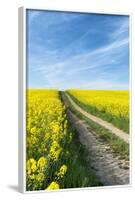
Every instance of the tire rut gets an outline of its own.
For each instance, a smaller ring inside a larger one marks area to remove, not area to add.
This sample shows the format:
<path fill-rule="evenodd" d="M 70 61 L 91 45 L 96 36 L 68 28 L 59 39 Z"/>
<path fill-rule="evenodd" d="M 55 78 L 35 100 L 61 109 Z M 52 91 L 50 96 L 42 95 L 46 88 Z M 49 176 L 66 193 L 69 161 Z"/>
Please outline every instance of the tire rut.
<path fill-rule="evenodd" d="M 128 134 L 121 130 L 117 128 L 113 125 L 112 124 L 97 117 L 85 111 L 73 101 L 73 99 L 67 94 L 65 94 L 68 99 L 72 105 L 73 105 L 75 109 L 91 120 L 95 122 L 103 127 L 107 129 L 117 136 L 118 137 L 125 141 L 127 143 L 129 143 L 129 134 Z"/>
<path fill-rule="evenodd" d="M 121 185 L 125 185 L 129 184 L 129 165 L 128 161 L 118 159 L 120 158 L 115 156 L 114 155 L 114 154 L 109 147 L 105 144 L 98 138 L 97 138 L 95 133 L 94 133 L 89 129 L 88 125 L 84 120 L 80 120 L 70 109 L 67 109 L 67 113 L 72 126 L 76 129 L 79 135 L 80 142 L 85 146 L 88 152 L 88 155 L 86 159 L 90 162 L 90 164 L 95 170 L 97 176 L 100 180 L 104 186 Z M 67 102 L 66 102 L 64 94 L 62 94 L 62 99 L 65 105 L 66 106 L 67 106 Z"/>
<path fill-rule="evenodd" d="M 96 174 L 100 179 L 100 180 L 103 184 L 104 185 L 108 186 L 115 185 L 122 185 L 129 184 L 129 169 L 126 165 L 122 168 L 121 166 L 123 165 L 124 165 L 124 162 L 121 164 L 120 160 L 116 157 L 114 157 L 113 153 L 112 153 L 108 150 L 107 146 L 103 144 L 94 136 L 92 132 L 89 131 L 85 122 L 77 118 L 72 112 L 68 110 L 68 115 L 73 127 L 76 129 L 79 135 L 80 142 L 85 146 L 89 153 L 88 158 L 87 158 L 90 162 L 92 167 L 96 170 Z"/>

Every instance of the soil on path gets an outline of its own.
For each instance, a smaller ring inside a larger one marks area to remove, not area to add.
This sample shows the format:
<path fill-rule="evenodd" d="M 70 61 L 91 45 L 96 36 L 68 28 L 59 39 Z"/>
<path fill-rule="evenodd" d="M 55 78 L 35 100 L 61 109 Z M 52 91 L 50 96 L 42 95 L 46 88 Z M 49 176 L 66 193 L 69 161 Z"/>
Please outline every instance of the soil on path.
<path fill-rule="evenodd" d="M 67 112 L 70 121 L 72 125 L 77 131 L 79 135 L 80 142 L 85 146 L 88 152 L 88 155 L 86 159 L 89 161 L 91 166 L 95 169 L 97 177 L 99 177 L 100 180 L 104 186 L 119 185 L 125 185 L 129 184 L 129 163 L 126 162 L 128 161 L 121 160 L 120 161 L 118 157 L 114 156 L 113 152 L 109 149 L 107 145 L 106 145 L 98 138 L 93 133 L 88 127 L 87 123 L 85 121 L 81 120 L 74 114 L 72 112 L 69 108 Z M 66 105 L 65 97 L 62 93 L 62 99 L 65 105 Z"/>
<path fill-rule="evenodd" d="M 117 136 L 123 140 L 127 143 L 129 143 L 129 134 L 128 134 L 121 130 L 115 127 L 115 126 L 110 123 L 99 118 L 85 111 L 73 101 L 73 100 L 66 92 L 65 94 L 66 96 L 75 109 L 91 120 L 102 126 L 110 131 Z"/>

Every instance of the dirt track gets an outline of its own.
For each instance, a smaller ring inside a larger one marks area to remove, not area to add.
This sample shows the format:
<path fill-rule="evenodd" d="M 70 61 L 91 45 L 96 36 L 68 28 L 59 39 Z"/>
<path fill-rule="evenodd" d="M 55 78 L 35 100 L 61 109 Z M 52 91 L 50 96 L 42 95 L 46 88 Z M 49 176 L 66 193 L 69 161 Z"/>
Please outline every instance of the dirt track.
<path fill-rule="evenodd" d="M 68 94 L 66 94 L 66 95 L 68 99 L 75 109 L 91 120 L 102 126 L 110 131 L 117 136 L 123 140 L 127 143 L 129 143 L 129 134 L 128 134 L 121 130 L 117 128 L 113 125 L 112 124 L 101 119 L 85 111 L 76 104 Z"/>
<path fill-rule="evenodd" d="M 129 184 L 129 170 L 127 161 L 124 161 L 120 160 L 116 157 L 114 157 L 114 154 L 109 150 L 108 146 L 101 142 L 93 133 L 93 132 L 88 129 L 88 125 L 82 120 L 81 120 L 74 114 L 69 110 L 68 109 L 67 113 L 71 122 L 72 126 L 76 129 L 79 135 L 80 142 L 86 147 L 89 153 L 87 158 L 90 162 L 90 165 L 94 167 L 96 171 L 96 173 L 103 185 L 111 186 L 112 185 L 125 185 Z M 65 102 L 65 97 L 63 93 L 62 97 L 64 104 Z"/>

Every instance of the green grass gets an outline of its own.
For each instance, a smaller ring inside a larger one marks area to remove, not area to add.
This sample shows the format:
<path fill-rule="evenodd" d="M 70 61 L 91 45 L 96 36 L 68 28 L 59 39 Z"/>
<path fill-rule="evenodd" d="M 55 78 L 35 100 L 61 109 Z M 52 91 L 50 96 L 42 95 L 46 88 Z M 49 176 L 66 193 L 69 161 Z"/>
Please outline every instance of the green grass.
<path fill-rule="evenodd" d="M 43 190 L 47 189 L 52 182 L 56 184 L 57 182 L 57 188 L 63 189 L 68 188 L 72 188 L 91 187 L 98 186 L 102 185 L 97 177 L 94 169 L 90 165 L 90 160 L 87 159 L 88 153 L 84 146 L 80 143 L 78 134 L 75 129 L 73 129 L 67 115 L 64 110 L 62 110 L 63 114 L 63 123 L 61 123 L 62 131 L 57 133 L 49 131 L 52 130 L 46 126 L 42 129 L 40 129 L 41 126 L 40 121 L 46 115 L 42 115 L 42 117 L 38 118 L 38 122 L 36 132 L 37 133 L 33 135 L 31 132 L 32 137 L 37 139 L 35 143 L 29 142 L 34 146 L 28 149 L 28 147 L 26 152 L 27 156 L 27 167 L 26 172 L 27 170 L 26 183 L 26 190 L 28 191 Z M 60 170 L 62 166 L 66 167 L 64 172 Z M 46 134 L 50 137 L 45 140 L 43 139 L 46 135 Z M 43 162 L 39 162 L 40 158 L 42 159 Z M 47 134 L 46 127 L 48 130 L 48 134 Z M 53 139 L 53 133 L 55 137 Z M 55 141 L 55 144 L 51 143 Z M 54 123 L 54 119 L 56 120 L 54 117 L 53 121 Z M 42 151 L 41 146 L 43 149 Z M 56 151 L 56 156 L 55 154 Z"/>
<path fill-rule="evenodd" d="M 67 92 L 68 94 L 74 101 L 79 106 L 87 112 L 92 114 L 100 118 L 102 118 L 102 119 L 111 123 L 115 126 L 124 131 L 127 133 L 129 133 L 129 119 L 127 118 L 114 116 L 110 113 L 105 112 L 104 110 L 100 111 L 96 108 L 96 107 L 85 104 L 81 102 L 76 98 L 68 92 Z"/>
<path fill-rule="evenodd" d="M 68 138 L 71 132 L 72 138 L 70 143 L 69 145 L 66 141 L 65 144 L 63 147 L 63 151 L 62 155 L 60 159 L 64 164 L 68 166 L 68 168 L 67 172 L 62 180 L 62 181 L 60 184 L 62 188 L 75 188 L 80 187 L 78 188 L 84 187 L 88 187 L 101 186 L 102 184 L 96 175 L 96 174 L 95 170 L 91 167 L 90 160 L 87 159 L 89 154 L 89 153 L 84 145 L 81 144 L 79 138 L 77 131 L 73 128 L 69 118 L 67 114 L 68 128 L 68 132 L 67 136 Z M 60 91 L 60 95 L 61 97 L 61 93 Z M 69 141 L 69 139 L 66 140 Z"/>
<path fill-rule="evenodd" d="M 70 123 L 70 128 L 69 133 L 72 132 L 73 134 L 72 142 L 68 145 L 64 147 L 63 156 L 62 154 L 61 160 L 68 166 L 68 170 L 65 176 L 60 184 L 62 188 L 68 188 L 85 187 L 100 186 L 102 185 L 98 178 L 97 179 L 96 174 L 93 168 L 91 167 L 90 166 L 90 161 L 87 160 L 88 153 L 86 149 L 80 142 L 78 134 L 75 129 L 72 128 Z M 68 151 L 68 155 L 67 153 Z"/>
<path fill-rule="evenodd" d="M 84 116 L 84 115 L 77 111 L 75 109 L 69 101 L 67 97 L 66 96 L 66 100 L 68 105 L 71 110 L 72 111 L 81 119 L 86 121 L 89 125 L 91 130 L 92 130 L 96 133 L 98 137 L 102 139 L 104 143 L 105 142 L 108 146 L 109 145 L 111 149 L 112 149 L 115 154 L 115 155 L 119 155 L 122 159 L 129 160 L 129 144 L 128 144 L 121 139 L 120 139 L 108 130 L 99 125 L 88 118 Z"/>

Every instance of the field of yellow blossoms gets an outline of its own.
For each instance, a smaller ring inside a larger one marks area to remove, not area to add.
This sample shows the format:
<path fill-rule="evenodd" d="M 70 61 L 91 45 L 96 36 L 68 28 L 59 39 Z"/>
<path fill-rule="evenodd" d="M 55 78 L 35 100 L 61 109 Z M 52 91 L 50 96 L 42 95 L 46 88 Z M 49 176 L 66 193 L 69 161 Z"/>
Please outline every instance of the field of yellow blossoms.
<path fill-rule="evenodd" d="M 81 107 L 87 111 L 112 123 L 119 128 L 125 130 L 123 131 L 129 132 L 129 91 L 125 90 L 68 90 L 68 92 L 71 96 Z"/>
<path fill-rule="evenodd" d="M 78 187 L 92 186 L 100 184 L 99 183 L 95 176 L 94 172 L 90 169 L 82 158 L 83 148 L 79 142 L 74 132 L 70 127 L 67 118 L 66 114 L 65 109 L 61 101 L 59 93 L 57 90 L 37 90 L 27 89 L 27 120 L 26 143 L 26 187 L 27 191 L 42 190 L 47 190 Z"/>

